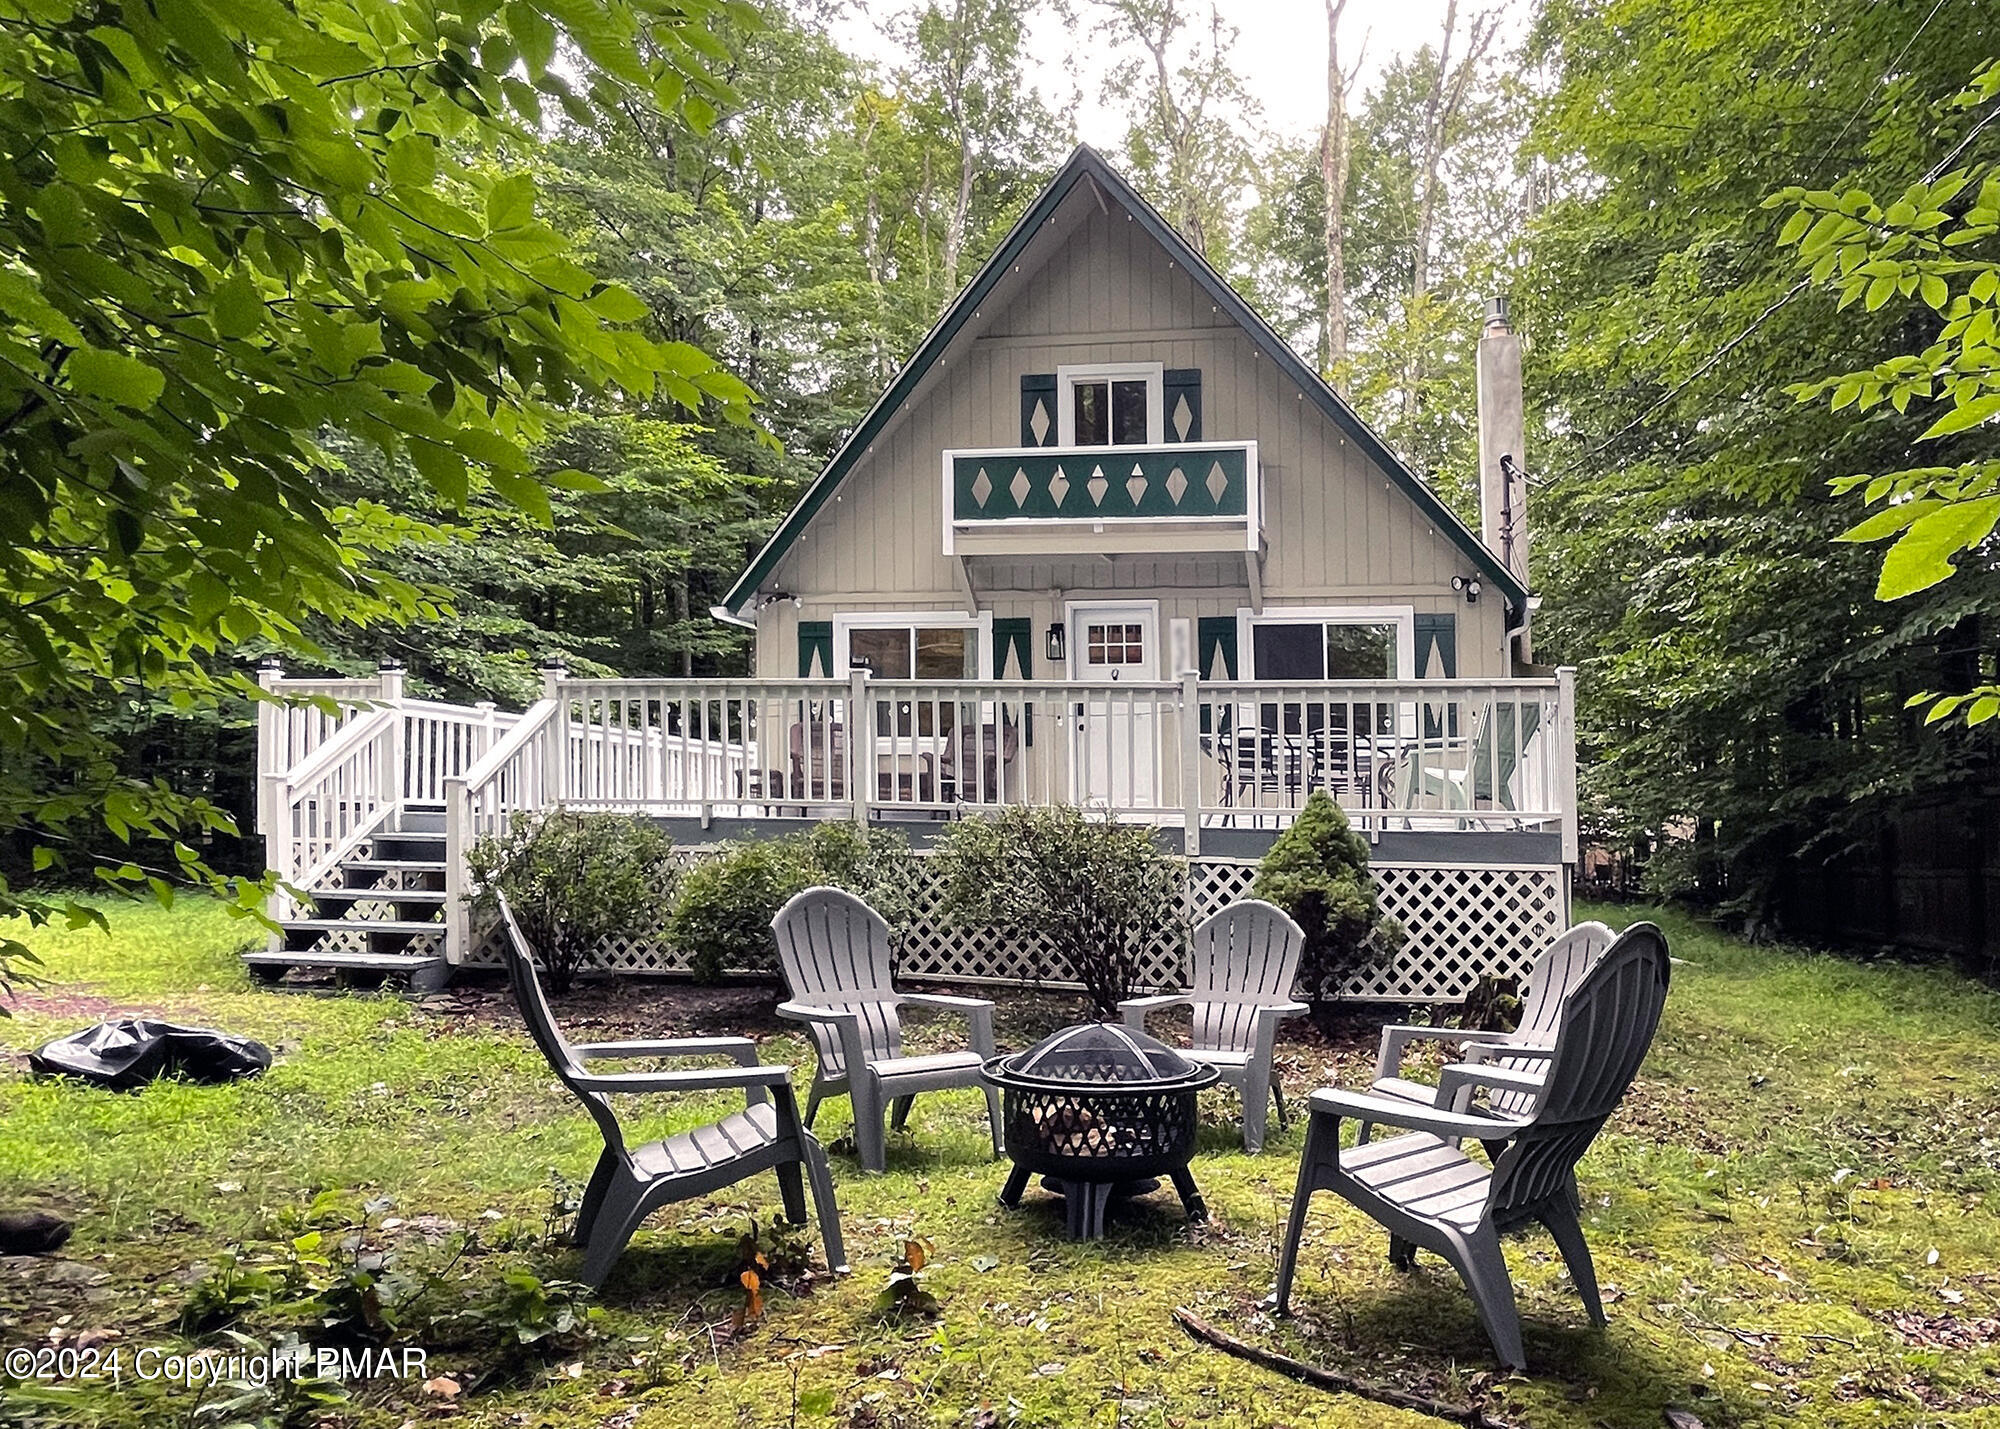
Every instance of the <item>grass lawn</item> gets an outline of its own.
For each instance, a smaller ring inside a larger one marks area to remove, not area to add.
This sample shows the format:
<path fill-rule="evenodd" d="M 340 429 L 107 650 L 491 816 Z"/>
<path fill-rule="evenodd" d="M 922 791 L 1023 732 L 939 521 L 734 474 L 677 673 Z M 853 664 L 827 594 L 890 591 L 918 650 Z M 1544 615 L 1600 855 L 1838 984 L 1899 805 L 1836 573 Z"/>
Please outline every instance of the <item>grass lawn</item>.
<path fill-rule="evenodd" d="M 0 1029 L 3 1054 L 104 1018 L 143 1011 L 256 1035 L 279 1053 L 268 1077 L 220 1089 L 163 1083 L 131 1095 L 28 1080 L 17 1057 L 0 1064 L 0 1206 L 44 1206 L 74 1217 L 77 1235 L 56 1258 L 0 1262 L 0 1346 L 85 1343 L 126 1352 L 126 1382 L 33 1387 L 0 1376 L 0 1423 L 209 1424 L 292 1422 L 623 1426 L 1419 1425 L 1438 1421 L 1292 1383 L 1186 1339 L 1169 1317 L 1182 1304 L 1239 1337 L 1375 1380 L 1485 1407 L 1497 1419 L 1538 1428 L 1659 1425 L 1671 1405 L 1708 1424 L 2000 1425 L 2000 998 L 1948 973 L 1750 948 L 1673 915 L 1660 915 L 1682 965 L 1644 1078 L 1581 1169 L 1587 1228 L 1612 1322 L 1590 1329 L 1551 1243 L 1537 1232 L 1510 1244 L 1532 1375 L 1498 1375 L 1466 1294 L 1436 1259 L 1403 1276 L 1385 1264 L 1385 1236 L 1332 1197 L 1316 1198 L 1294 1322 L 1261 1315 L 1303 1136 L 1296 1124 L 1250 1158 L 1236 1144 L 1230 1100 L 1206 1093 L 1202 1149 L 1193 1167 L 1212 1212 L 1207 1226 L 1181 1225 L 1168 1190 L 1094 1246 L 1066 1244 L 1046 1195 L 1003 1214 L 977 1092 L 922 1098 L 884 1176 L 865 1177 L 841 1141 L 833 1165 L 855 1274 L 839 1283 L 800 1269 L 778 1244 L 760 1316 L 738 1329 L 740 1236 L 779 1206 L 771 1176 L 655 1217 L 599 1297 L 572 1293 L 573 1253 L 551 1241 L 562 1177 L 580 1181 L 598 1149 L 592 1124 L 560 1090 L 494 991 L 418 1005 L 393 996 L 288 994 L 254 988 L 233 956 L 250 930 L 196 902 L 170 911 L 116 910 L 114 931 L 44 939 L 52 986 L 27 995 Z M 402 1343 L 427 1348 L 429 1383 L 370 1378 L 318 1412 L 312 1384 L 247 1395 L 133 1381 L 141 1347 L 239 1349 L 297 1333 L 316 1339 L 376 1316 L 361 1271 Z M 747 1029 L 805 1077 L 810 1050 L 768 1018 L 775 997 L 627 983 L 557 1004 L 576 1038 Z M 1371 1031 L 1336 1040 L 1303 1028 L 1280 1048 L 1292 1089 L 1365 1076 Z M 929 1240 L 935 1317 L 883 1315 L 876 1300 L 907 1237 Z M 1002 995 L 1001 1040 L 1013 1048 L 1079 1012 L 1064 999 Z M 713 1116 L 725 1099 L 693 1097 L 655 1107 L 656 1128 Z M 846 1137 L 846 1101 L 822 1111 L 823 1136 Z"/>

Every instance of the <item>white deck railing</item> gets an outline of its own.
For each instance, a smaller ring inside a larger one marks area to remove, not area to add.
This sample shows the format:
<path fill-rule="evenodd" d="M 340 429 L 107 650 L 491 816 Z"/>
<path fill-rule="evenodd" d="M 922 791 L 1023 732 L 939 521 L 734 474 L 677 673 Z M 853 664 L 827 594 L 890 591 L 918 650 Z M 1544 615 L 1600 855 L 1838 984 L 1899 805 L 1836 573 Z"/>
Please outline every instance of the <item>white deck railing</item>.
<path fill-rule="evenodd" d="M 443 804 L 452 948 L 464 947 L 467 852 L 516 817 L 560 805 L 695 819 L 785 817 L 936 820 L 1016 804 L 1078 804 L 1122 818 L 1181 828 L 1188 853 L 1199 853 L 1205 830 L 1283 827 L 1315 790 L 1331 794 L 1363 833 L 1535 832 L 1559 835 L 1562 862 L 1576 859 L 1573 672 L 1549 678 L 1487 681 L 1253 682 L 1157 682 L 885 681 L 856 670 L 848 680 L 585 680 L 548 672 L 543 699 L 522 715 L 401 698 L 399 674 L 333 687 L 266 678 L 275 694 L 324 695 L 350 704 L 338 717 L 314 706 L 275 706 L 260 732 L 265 791 L 259 802 L 271 866 L 296 883 L 318 877 L 398 806 Z"/>

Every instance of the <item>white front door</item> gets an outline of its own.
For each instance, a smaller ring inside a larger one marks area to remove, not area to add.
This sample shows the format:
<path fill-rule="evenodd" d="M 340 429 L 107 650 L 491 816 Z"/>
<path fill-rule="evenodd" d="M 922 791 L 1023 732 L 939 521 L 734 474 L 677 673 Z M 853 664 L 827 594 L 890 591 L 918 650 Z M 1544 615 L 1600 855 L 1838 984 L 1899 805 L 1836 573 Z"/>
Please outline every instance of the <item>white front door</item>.
<path fill-rule="evenodd" d="M 1156 742 L 1159 694 L 1139 688 L 1127 694 L 1114 689 L 1090 691 L 1071 703 L 1072 797 L 1080 804 L 1122 810 L 1156 807 L 1158 785 Z M 1069 605 L 1069 679 L 1082 683 L 1143 685 L 1159 679 L 1158 610 L 1154 602 L 1088 602 Z"/>

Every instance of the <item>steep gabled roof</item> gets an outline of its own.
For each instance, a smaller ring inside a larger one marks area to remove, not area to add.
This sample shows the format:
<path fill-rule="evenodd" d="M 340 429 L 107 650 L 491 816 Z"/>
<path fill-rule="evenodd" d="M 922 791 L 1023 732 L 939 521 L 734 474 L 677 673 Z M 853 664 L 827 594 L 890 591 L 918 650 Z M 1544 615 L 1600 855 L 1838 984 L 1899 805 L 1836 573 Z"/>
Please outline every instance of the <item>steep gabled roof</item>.
<path fill-rule="evenodd" d="M 1069 193 L 1085 178 L 1094 181 L 1105 202 L 1118 205 L 1188 271 L 1213 300 L 1344 433 L 1349 436 L 1516 607 L 1524 606 L 1528 590 L 1439 497 L 1387 446 L 1317 372 L 1313 370 L 1177 231 L 1090 146 L 1081 144 L 1026 211 L 996 251 L 927 335 L 909 360 L 713 612 L 721 618 L 739 620 L 741 608 L 797 540 L 857 462 Z"/>

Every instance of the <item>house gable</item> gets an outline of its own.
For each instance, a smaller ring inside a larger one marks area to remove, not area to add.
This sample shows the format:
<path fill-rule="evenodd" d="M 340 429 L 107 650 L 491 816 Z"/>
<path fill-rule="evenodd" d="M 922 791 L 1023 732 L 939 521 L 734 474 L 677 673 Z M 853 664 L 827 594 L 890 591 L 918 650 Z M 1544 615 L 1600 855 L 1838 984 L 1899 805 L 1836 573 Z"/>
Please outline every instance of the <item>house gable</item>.
<path fill-rule="evenodd" d="M 1254 436 L 1265 421 L 1293 421 L 1295 414 L 1267 410 L 1277 392 L 1326 419 L 1383 479 L 1384 495 L 1398 489 L 1428 526 L 1518 609 L 1527 593 L 1498 560 L 1360 419 L 1095 151 L 1083 146 L 1065 165 L 942 319 L 736 583 L 716 615 L 741 622 L 743 607 L 773 575 L 870 452 L 894 444 L 900 420 L 923 403 L 953 399 L 978 405 L 1009 428 L 1026 399 L 1007 386 L 1027 375 L 999 362 L 966 362 L 975 341 L 991 348 L 1045 349 L 1048 341 L 1067 340 L 1079 361 L 1111 360 L 1138 338 L 1171 347 L 1176 339 L 1207 341 L 1213 370 L 1250 372 L 1263 400 L 1243 399 L 1233 422 L 1209 423 L 1210 433 Z M 1364 548 L 1378 519 L 1372 498 L 1362 510 Z M 946 561 L 942 553 L 899 552 L 897 559 Z M 988 432 L 990 445 L 1011 445 L 1019 433 Z M 950 581 L 918 578 L 904 583 L 936 590 Z M 857 552 L 860 570 L 887 552 Z M 968 432 L 941 445 L 978 445 Z M 1078 331 L 1102 336 L 1096 351 Z"/>

